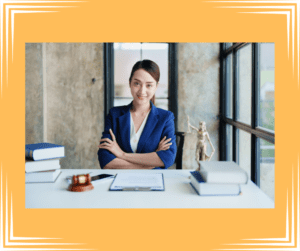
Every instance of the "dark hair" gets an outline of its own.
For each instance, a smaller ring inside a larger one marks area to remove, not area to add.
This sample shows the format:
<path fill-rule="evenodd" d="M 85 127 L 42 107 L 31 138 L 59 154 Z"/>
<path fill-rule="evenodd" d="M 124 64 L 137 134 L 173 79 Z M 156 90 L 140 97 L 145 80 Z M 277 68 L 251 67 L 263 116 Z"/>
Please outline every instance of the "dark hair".
<path fill-rule="evenodd" d="M 131 74 L 129 80 L 130 83 L 135 71 L 142 69 L 146 71 L 155 79 L 156 83 L 156 85 L 159 81 L 160 77 L 160 73 L 159 66 L 154 62 L 150 60 L 146 59 L 141 61 L 136 62 L 132 69 Z M 154 105 L 155 103 L 155 95 L 154 95 L 151 100 Z"/>

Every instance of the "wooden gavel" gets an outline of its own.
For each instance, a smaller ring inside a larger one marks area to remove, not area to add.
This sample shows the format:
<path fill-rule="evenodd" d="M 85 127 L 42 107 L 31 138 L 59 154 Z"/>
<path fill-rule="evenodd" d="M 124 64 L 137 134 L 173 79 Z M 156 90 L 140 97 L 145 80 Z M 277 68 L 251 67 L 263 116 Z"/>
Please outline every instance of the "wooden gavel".
<path fill-rule="evenodd" d="M 72 179 L 72 183 L 69 187 L 69 191 L 77 192 L 81 192 L 88 191 L 94 189 L 94 187 L 91 182 L 91 178 L 90 174 L 85 174 L 87 175 L 73 175 Z"/>

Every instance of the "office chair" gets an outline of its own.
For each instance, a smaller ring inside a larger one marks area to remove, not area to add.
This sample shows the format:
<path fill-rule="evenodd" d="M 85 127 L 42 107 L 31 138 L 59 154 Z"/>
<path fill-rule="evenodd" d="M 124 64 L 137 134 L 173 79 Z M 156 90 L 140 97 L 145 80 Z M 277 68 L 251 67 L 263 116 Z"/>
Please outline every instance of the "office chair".
<path fill-rule="evenodd" d="M 182 157 L 183 153 L 184 139 L 184 132 L 175 132 L 175 133 L 177 140 L 177 153 L 175 161 L 176 165 L 176 169 L 182 169 Z"/>

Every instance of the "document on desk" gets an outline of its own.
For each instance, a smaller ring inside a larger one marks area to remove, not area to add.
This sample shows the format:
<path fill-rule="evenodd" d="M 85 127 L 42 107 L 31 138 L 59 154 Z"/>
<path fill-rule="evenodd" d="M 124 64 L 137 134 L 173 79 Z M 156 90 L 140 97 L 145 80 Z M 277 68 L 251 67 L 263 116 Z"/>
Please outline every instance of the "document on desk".
<path fill-rule="evenodd" d="M 109 191 L 164 191 L 164 181 L 163 174 L 161 173 L 148 174 L 140 173 L 120 173 L 116 175 L 116 176 L 110 187 Z"/>

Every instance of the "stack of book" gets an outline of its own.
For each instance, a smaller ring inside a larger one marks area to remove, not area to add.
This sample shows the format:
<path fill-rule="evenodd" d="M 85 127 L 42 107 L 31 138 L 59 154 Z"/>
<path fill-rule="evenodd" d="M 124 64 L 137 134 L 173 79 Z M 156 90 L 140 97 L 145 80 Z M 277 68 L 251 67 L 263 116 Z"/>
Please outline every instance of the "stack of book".
<path fill-rule="evenodd" d="M 25 183 L 46 182 L 55 182 L 61 172 L 59 159 L 65 157 L 65 153 L 64 146 L 50 143 L 37 143 L 35 144 L 29 144 L 25 145 Z"/>
<path fill-rule="evenodd" d="M 200 171 L 195 171 L 191 172 L 191 184 L 196 191 L 200 195 L 240 195 L 241 191 L 240 185 L 248 183 L 248 177 L 247 172 L 234 162 L 232 161 L 209 161 L 205 162 L 200 160 Z"/>

